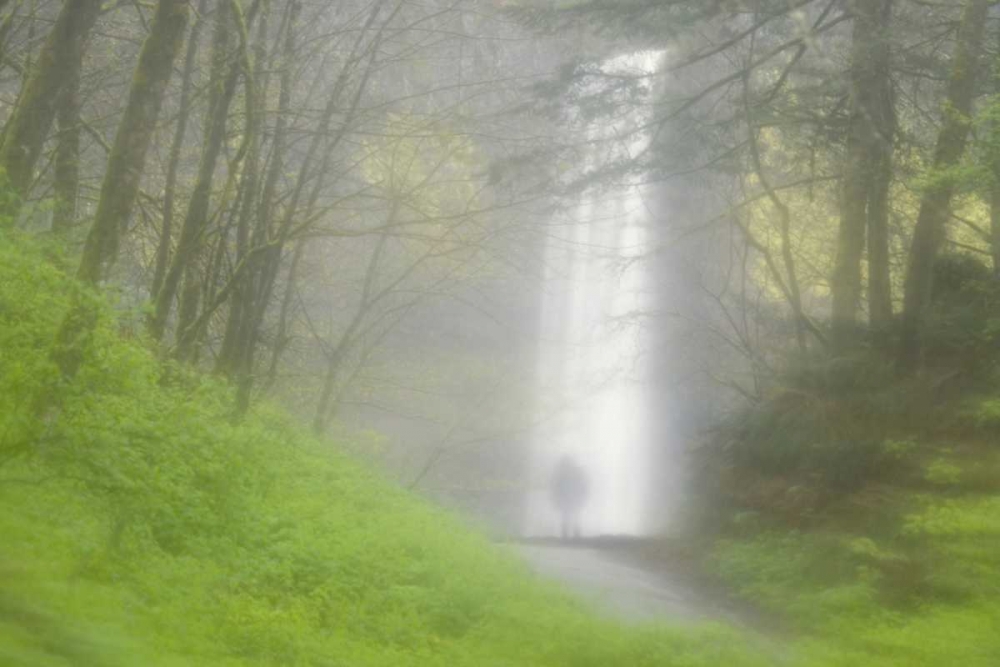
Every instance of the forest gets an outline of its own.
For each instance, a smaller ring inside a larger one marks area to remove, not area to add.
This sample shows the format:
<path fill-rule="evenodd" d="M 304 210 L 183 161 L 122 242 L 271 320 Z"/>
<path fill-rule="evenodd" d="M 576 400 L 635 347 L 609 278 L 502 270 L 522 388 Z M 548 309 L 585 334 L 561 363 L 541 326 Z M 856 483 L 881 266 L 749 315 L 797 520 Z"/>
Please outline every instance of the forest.
<path fill-rule="evenodd" d="M 990 667 L 1000 662 L 1000 2 L 960 0 L 0 0 L 0 664 L 13 667 L 163 665 L 662 667 L 755 666 Z"/>

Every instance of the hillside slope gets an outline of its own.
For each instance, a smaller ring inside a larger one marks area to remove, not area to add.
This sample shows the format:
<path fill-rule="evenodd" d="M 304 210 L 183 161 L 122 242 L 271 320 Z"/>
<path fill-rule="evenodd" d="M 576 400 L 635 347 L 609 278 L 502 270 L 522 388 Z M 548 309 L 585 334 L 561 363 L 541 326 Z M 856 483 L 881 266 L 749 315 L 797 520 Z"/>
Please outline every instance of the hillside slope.
<path fill-rule="evenodd" d="M 143 313 L 113 313 L 108 297 L 86 293 L 60 269 L 60 253 L 42 243 L 3 231 L 0 254 L 0 664 L 11 667 L 50 665 L 165 665 L 455 666 L 764 665 L 722 629 L 679 633 L 665 628 L 627 629 L 592 614 L 567 595 L 531 576 L 523 565 L 441 511 L 415 499 L 296 427 L 280 411 L 261 409 L 241 424 L 230 423 L 230 391 L 222 383 L 179 367 L 162 365 L 135 334 Z M 70 308 L 97 313 L 97 327 L 85 338 L 63 343 L 83 354 L 83 364 L 72 382 L 62 380 L 50 358 L 55 332 Z"/>

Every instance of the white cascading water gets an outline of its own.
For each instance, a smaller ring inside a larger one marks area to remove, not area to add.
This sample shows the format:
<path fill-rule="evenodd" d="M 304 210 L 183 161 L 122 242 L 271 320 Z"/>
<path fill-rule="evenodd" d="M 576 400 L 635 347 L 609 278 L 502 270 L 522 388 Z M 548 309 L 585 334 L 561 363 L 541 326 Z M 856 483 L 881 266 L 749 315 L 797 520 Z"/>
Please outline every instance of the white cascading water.
<path fill-rule="evenodd" d="M 587 501 L 579 516 L 579 529 L 582 536 L 641 535 L 651 530 L 646 503 L 650 495 L 652 453 L 650 439 L 651 409 L 644 369 L 650 336 L 642 315 L 650 310 L 651 275 L 644 257 L 648 248 L 650 222 L 642 185 L 625 182 L 584 196 L 565 224 L 553 224 L 546 243 L 538 361 L 538 423 L 532 436 L 531 475 L 525 530 L 528 536 L 551 536 L 560 534 L 560 517 L 551 500 L 551 476 L 558 461 L 569 457 L 583 470 L 589 483 Z M 636 155 L 649 145 L 647 135 L 631 131 L 649 119 L 647 111 L 630 111 L 610 125 L 589 128 L 595 153 L 589 159 L 591 169 L 611 155 Z M 659 65 L 661 54 L 643 51 L 606 60 L 605 72 L 648 75 Z"/>

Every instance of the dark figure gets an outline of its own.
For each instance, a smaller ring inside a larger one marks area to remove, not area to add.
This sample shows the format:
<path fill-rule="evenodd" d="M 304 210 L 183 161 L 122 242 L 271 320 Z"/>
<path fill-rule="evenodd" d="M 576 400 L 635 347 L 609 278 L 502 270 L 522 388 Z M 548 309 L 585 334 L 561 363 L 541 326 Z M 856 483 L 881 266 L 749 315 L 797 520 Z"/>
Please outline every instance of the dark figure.
<path fill-rule="evenodd" d="M 588 481 L 585 471 L 571 458 L 565 455 L 556 465 L 551 482 L 552 502 L 559 511 L 561 520 L 561 535 L 563 539 L 580 538 L 580 513 L 587 499 L 588 491 Z"/>

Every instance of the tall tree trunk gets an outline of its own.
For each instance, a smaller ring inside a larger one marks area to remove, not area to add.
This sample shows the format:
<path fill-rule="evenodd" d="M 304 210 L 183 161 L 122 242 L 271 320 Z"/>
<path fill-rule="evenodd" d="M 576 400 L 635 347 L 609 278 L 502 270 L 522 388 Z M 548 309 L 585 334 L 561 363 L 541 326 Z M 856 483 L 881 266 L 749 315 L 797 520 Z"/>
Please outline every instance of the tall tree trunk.
<path fill-rule="evenodd" d="M 228 107 L 232 100 L 240 71 L 244 72 L 245 93 L 244 97 L 246 126 L 240 146 L 228 165 L 228 177 L 222 191 L 222 209 L 219 215 L 222 219 L 227 208 L 230 212 L 227 223 L 221 224 L 215 253 L 210 264 L 204 289 L 198 291 L 206 303 L 200 314 L 196 310 L 188 311 L 184 301 L 195 292 L 185 289 L 181 295 L 181 311 L 197 313 L 194 318 L 180 317 L 176 333 L 175 356 L 182 359 L 197 360 L 198 347 L 207 335 L 210 319 L 215 311 L 228 300 L 243 271 L 243 262 L 239 262 L 229 280 L 220 287 L 218 282 L 229 231 L 234 221 L 239 219 L 246 180 L 238 177 L 247 155 L 253 153 L 257 138 L 256 109 L 258 101 L 254 76 L 255 65 L 251 56 L 248 26 L 253 23 L 262 4 L 259 0 L 254 1 L 246 18 L 239 0 L 228 0 L 229 19 L 239 36 L 238 58 L 233 59 L 221 102 L 225 109 L 225 114 L 211 117 L 220 123 L 216 126 L 220 137 L 219 153 L 228 119 Z M 174 257 L 185 262 L 184 274 L 186 282 L 199 283 L 201 279 L 197 272 L 198 256 L 202 250 L 201 243 L 195 243 L 193 257 Z M 191 218 L 197 226 L 196 236 L 188 237 L 197 241 L 207 229 L 208 199 L 204 201 L 206 218 L 199 223 L 196 218 Z M 178 254 L 184 246 L 185 233 L 183 229 Z M 242 173 L 252 171 L 252 165 Z M 164 286 L 169 285 L 170 273 Z M 230 197 L 235 187 L 235 197 Z"/>
<path fill-rule="evenodd" d="M 95 219 L 86 242 L 78 276 L 86 282 L 96 284 L 104 277 L 107 267 L 117 259 L 121 229 L 125 226 L 133 210 L 148 149 L 177 54 L 180 49 L 188 18 L 188 0 L 159 0 L 150 32 L 143 45 L 133 80 L 128 102 L 113 144 L 103 182 Z"/>
<path fill-rule="evenodd" d="M 37 60 L 31 68 L 16 108 L 6 128 L 3 146 L 0 150 L 0 161 L 15 192 L 22 198 L 26 196 L 34 178 L 34 169 L 54 120 L 63 89 L 78 76 L 87 38 L 99 14 L 102 0 L 66 0 L 44 44 Z"/>
<path fill-rule="evenodd" d="M 208 219 L 214 173 L 223 146 L 230 105 L 235 93 L 239 70 L 230 46 L 230 38 L 233 28 L 228 0 L 219 0 L 216 12 L 216 23 L 213 38 L 212 70 L 209 83 L 209 103 L 206 118 L 206 134 L 197 177 L 181 230 L 177 248 L 155 300 L 155 312 L 150 321 L 150 331 L 157 340 L 162 338 L 181 280 L 197 280 L 196 276 L 187 270 L 197 259 Z M 194 294 L 194 291 L 185 290 L 181 294 Z"/>
<path fill-rule="evenodd" d="M 892 291 L 889 240 L 890 191 L 893 172 L 893 129 L 889 129 L 889 134 L 882 134 L 883 138 L 874 143 L 872 175 L 868 193 L 868 260 L 869 278 L 868 291 L 870 328 L 878 340 L 884 340 L 892 325 L 893 319 Z"/>
<path fill-rule="evenodd" d="M 1000 161 L 995 161 L 992 168 L 993 174 L 993 181 L 991 185 L 990 199 L 991 209 L 991 222 L 990 237 L 991 253 L 993 268 L 993 273 L 996 278 L 1000 278 Z"/>
<path fill-rule="evenodd" d="M 179 305 L 177 317 L 177 325 L 178 331 L 188 331 L 198 317 L 198 310 L 201 302 L 202 288 L 200 280 L 204 274 L 198 261 L 186 265 L 185 272 L 185 279 Z M 193 330 L 186 340 L 178 336 L 178 348 L 175 356 L 181 361 L 190 361 L 194 348 L 196 336 Z"/>
<path fill-rule="evenodd" d="M 244 271 L 244 275 L 239 278 L 230 298 L 225 330 L 214 371 L 233 379 L 237 370 L 240 353 L 240 340 L 243 336 L 243 329 L 245 325 L 247 302 L 251 291 L 249 271 Z M 257 149 L 253 148 L 244 173 L 237 215 L 236 248 L 236 267 L 246 261 L 249 251 L 250 225 L 257 202 L 256 191 L 258 176 Z"/>
<path fill-rule="evenodd" d="M 954 186 L 947 178 L 928 187 L 922 198 L 909 256 L 905 287 L 899 358 L 900 369 L 911 372 L 919 365 L 921 349 L 920 337 L 925 311 L 930 300 L 933 287 L 933 269 L 938 250 L 944 238 Z M 942 127 L 938 135 L 932 166 L 935 171 L 941 171 L 958 163 L 966 146 L 975 89 L 977 62 L 980 53 L 990 0 L 970 0 L 964 10 L 957 38 L 953 69 L 949 80 Z"/>
<path fill-rule="evenodd" d="M 202 18 L 207 10 L 207 0 L 199 0 L 196 19 L 189 36 L 185 57 L 176 128 L 169 154 L 164 190 L 163 215 L 150 293 L 151 297 L 155 298 L 162 286 L 170 257 L 175 210 L 178 170 L 192 108 L 191 94 L 202 23 Z"/>
<path fill-rule="evenodd" d="M 233 417 L 238 420 L 244 416 L 250 406 L 255 380 L 256 350 L 260 333 L 270 300 L 270 270 L 274 262 L 279 262 L 282 249 L 280 244 L 251 258 L 248 253 L 245 258 L 249 266 L 234 296 L 231 318 L 237 318 L 227 332 L 230 350 L 226 371 L 237 385 L 237 398 Z M 264 174 L 263 193 L 252 210 L 257 219 L 250 238 L 249 253 L 270 243 L 276 207 L 278 179 L 283 172 L 288 128 L 287 120 L 291 102 L 298 22 L 302 5 L 298 0 L 291 0 L 284 23 L 284 37 L 280 55 L 280 76 L 278 110 L 269 164 Z M 293 258 L 293 272 L 298 260 Z M 243 228 L 244 233 L 250 232 L 250 228 Z M 295 277 L 290 273 L 290 281 Z"/>
<path fill-rule="evenodd" d="M 877 0 L 876 5 L 876 32 L 874 36 L 870 106 L 872 124 L 874 131 L 871 144 L 872 176 L 867 194 L 869 294 L 869 326 L 880 339 L 891 328 L 893 316 L 889 237 L 890 191 L 893 173 L 893 158 L 896 128 L 895 103 L 891 75 L 891 49 L 889 39 L 891 33 L 893 0 Z"/>
<path fill-rule="evenodd" d="M 7 48 L 8 38 L 14 25 L 14 21 L 18 14 L 17 10 L 20 3 L 17 4 L 11 10 L 0 24 L 0 68 L 8 65 L 23 75 L 23 72 L 18 65 L 11 60 L 7 52 Z M 0 11 L 5 9 L 10 0 L 3 0 L 0 6 Z M 2 144 L 2 140 L 4 133 L 0 130 L 0 144 Z"/>
<path fill-rule="evenodd" d="M 368 262 L 360 302 L 351 320 L 339 337 L 335 346 L 326 353 L 327 366 L 325 372 L 323 385 L 318 401 L 312 424 L 312 430 L 318 437 L 325 433 L 333 416 L 332 411 L 338 383 L 341 379 L 342 366 L 349 351 L 356 342 L 356 335 L 372 309 L 385 292 L 376 293 L 375 285 L 389 236 L 382 233 Z M 390 219 L 394 217 L 397 209 L 395 207 L 390 214 Z"/>
<path fill-rule="evenodd" d="M 79 161 L 80 157 L 81 125 L 80 81 L 80 65 L 78 61 L 61 93 L 57 111 L 58 139 L 54 168 L 54 191 L 55 199 L 52 226 L 54 232 L 63 233 L 75 223 L 80 175 Z"/>
<path fill-rule="evenodd" d="M 997 110 L 1000 105 L 1000 63 L 994 63 L 993 77 L 994 110 L 989 128 L 988 149 L 988 164 L 990 169 L 992 180 L 990 184 L 990 223 L 989 238 L 993 271 L 994 277 L 1000 279 L 1000 114 Z"/>
<path fill-rule="evenodd" d="M 278 318 L 278 325 L 264 386 L 265 390 L 271 388 L 276 382 L 281 359 L 291 340 L 288 331 L 289 327 L 299 268 L 306 245 L 305 241 L 300 240 L 296 245 L 285 286 L 285 290 L 282 300 Z"/>
<path fill-rule="evenodd" d="M 892 12 L 892 0 L 851 0 L 850 8 L 855 17 L 852 38 L 850 76 L 850 115 L 842 190 L 841 213 L 834 270 L 831 281 L 832 303 L 831 321 L 834 348 L 842 350 L 850 346 L 855 338 L 862 283 L 861 265 L 867 236 L 869 244 L 869 293 L 870 321 L 877 328 L 886 327 L 892 316 L 888 255 L 888 191 L 891 175 L 894 122 L 889 65 L 890 52 L 888 38 Z"/>
<path fill-rule="evenodd" d="M 255 340 L 247 332 L 249 316 L 253 309 L 253 270 L 244 270 L 232 292 L 225 331 L 215 369 L 236 382 L 238 376 L 250 377 L 252 373 L 252 350 Z M 266 224 L 258 191 L 260 184 L 263 118 L 261 114 L 253 114 L 248 121 L 248 131 L 251 142 L 241 188 L 243 195 L 239 208 L 236 236 L 236 265 L 240 266 L 250 261 L 251 244 L 259 237 L 266 243 L 266 233 L 259 231 Z M 257 89 L 256 108 L 264 108 L 270 88 L 270 70 L 267 66 L 266 42 L 270 12 L 266 6 L 257 33 L 254 70 L 263 73 L 263 78 Z M 285 30 L 291 30 L 291 23 L 286 21 L 283 30 L 279 31 L 278 43 L 285 41 Z M 296 3 L 289 4 L 289 13 L 294 16 Z M 279 115 L 287 111 L 279 99 Z M 279 47 L 275 52 L 285 54 L 285 48 Z M 237 418 L 242 412 L 237 408 Z"/>

